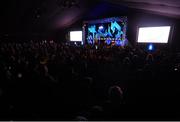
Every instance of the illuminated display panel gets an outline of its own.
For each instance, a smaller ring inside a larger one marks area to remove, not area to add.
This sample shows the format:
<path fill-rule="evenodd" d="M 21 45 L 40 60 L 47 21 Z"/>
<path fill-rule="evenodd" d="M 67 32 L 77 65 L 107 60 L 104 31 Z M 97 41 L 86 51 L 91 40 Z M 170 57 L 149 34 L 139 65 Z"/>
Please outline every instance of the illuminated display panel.
<path fill-rule="evenodd" d="M 170 32 L 171 27 L 169 26 L 162 26 L 158 27 L 140 27 L 138 31 L 138 38 L 137 42 L 140 43 L 168 43 Z"/>
<path fill-rule="evenodd" d="M 82 31 L 70 31 L 70 41 L 82 41 Z"/>

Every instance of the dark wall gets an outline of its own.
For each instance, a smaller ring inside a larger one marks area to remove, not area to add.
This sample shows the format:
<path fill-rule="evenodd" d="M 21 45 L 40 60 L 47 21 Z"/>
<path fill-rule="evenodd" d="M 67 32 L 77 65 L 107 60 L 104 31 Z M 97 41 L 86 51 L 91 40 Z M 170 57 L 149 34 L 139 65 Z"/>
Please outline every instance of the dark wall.
<path fill-rule="evenodd" d="M 172 43 L 172 47 L 173 51 L 177 51 L 180 52 L 180 20 L 176 20 L 175 23 L 173 34 Z"/>

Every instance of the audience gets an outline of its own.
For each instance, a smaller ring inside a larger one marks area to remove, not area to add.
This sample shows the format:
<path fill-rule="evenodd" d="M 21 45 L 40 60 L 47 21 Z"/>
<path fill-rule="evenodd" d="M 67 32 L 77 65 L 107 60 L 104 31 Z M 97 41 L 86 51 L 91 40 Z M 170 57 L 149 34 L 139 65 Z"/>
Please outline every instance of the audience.
<path fill-rule="evenodd" d="M 0 44 L 0 92 L 0 97 L 7 101 L 1 104 L 1 112 L 3 112 L 11 118 L 26 117 L 47 118 L 49 116 L 63 120 L 88 120 L 117 120 L 123 118 L 129 109 L 125 110 L 124 106 L 143 103 L 144 104 L 148 104 L 156 101 L 161 102 L 173 93 L 175 97 L 177 93 L 177 86 L 172 85 L 171 91 L 167 90 L 170 86 L 163 80 L 171 80 L 172 77 L 178 77 L 179 73 L 179 66 L 178 57 L 172 55 L 172 54 L 158 50 L 156 53 L 149 53 L 137 48 L 123 47 L 101 48 L 97 49 L 90 46 L 79 46 L 51 41 L 43 41 L 37 42 L 31 41 L 22 43 L 12 42 L 4 42 Z M 76 116 L 80 113 L 84 113 L 84 115 Z M 170 100 L 165 100 L 165 103 Z"/>

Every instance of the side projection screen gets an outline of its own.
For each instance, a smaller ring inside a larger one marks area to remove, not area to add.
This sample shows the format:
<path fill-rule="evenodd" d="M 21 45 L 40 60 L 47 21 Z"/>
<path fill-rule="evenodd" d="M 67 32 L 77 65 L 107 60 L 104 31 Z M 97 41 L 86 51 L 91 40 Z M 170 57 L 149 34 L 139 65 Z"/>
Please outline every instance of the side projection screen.
<path fill-rule="evenodd" d="M 140 43 L 168 43 L 170 32 L 171 27 L 169 26 L 161 26 L 157 27 L 139 27 L 138 32 L 138 38 L 137 42 Z"/>
<path fill-rule="evenodd" d="M 82 41 L 82 31 L 70 31 L 70 41 Z"/>

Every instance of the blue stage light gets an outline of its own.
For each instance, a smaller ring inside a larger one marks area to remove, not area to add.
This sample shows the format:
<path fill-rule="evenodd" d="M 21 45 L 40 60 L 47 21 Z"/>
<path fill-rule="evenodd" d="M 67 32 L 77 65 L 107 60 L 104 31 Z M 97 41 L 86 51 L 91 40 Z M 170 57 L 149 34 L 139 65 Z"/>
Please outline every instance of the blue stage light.
<path fill-rule="evenodd" d="M 107 40 L 106 41 L 107 45 L 110 45 L 111 44 L 111 40 L 109 39 Z"/>
<path fill-rule="evenodd" d="M 121 46 L 122 45 L 122 41 L 118 40 L 115 41 L 116 46 Z"/>
<path fill-rule="evenodd" d="M 101 25 L 100 27 L 99 25 L 99 30 L 101 30 L 105 28 Z"/>
<path fill-rule="evenodd" d="M 88 40 L 88 44 L 93 44 L 93 41 L 92 40 Z"/>
<path fill-rule="evenodd" d="M 148 46 L 148 50 L 151 51 L 155 50 L 154 49 L 154 45 L 153 44 L 149 44 Z"/>

